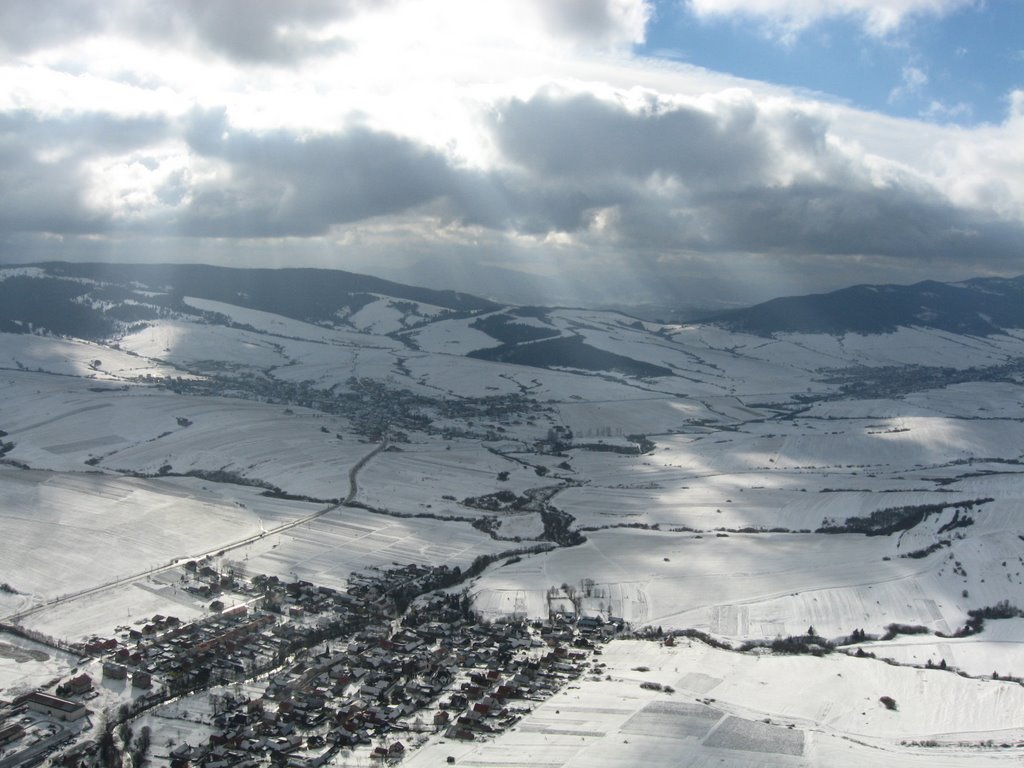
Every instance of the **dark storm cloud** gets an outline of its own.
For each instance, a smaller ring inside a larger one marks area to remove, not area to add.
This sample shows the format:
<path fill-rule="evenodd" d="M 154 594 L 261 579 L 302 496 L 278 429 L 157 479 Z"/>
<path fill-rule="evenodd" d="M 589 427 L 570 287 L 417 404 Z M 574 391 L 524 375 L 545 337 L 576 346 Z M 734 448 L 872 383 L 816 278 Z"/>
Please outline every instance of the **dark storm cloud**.
<path fill-rule="evenodd" d="M 504 171 L 460 168 L 442 153 L 406 138 L 364 127 L 328 134 L 301 135 L 290 131 L 253 132 L 233 126 L 223 110 L 197 112 L 180 122 L 90 114 L 45 119 L 26 112 L 0 113 L 0 233 L 37 232 L 60 234 L 104 233 L 113 229 L 151 235 L 230 238 L 307 237 L 326 234 L 334 226 L 419 211 L 448 223 L 540 237 L 557 232 L 578 234 L 582 243 L 613 245 L 629 258 L 642 253 L 773 253 L 797 256 L 866 254 L 909 260 L 1012 262 L 1024 251 L 1022 227 L 959 208 L 923 186 L 877 186 L 828 146 L 824 122 L 797 112 L 766 115 L 753 104 L 728 102 L 717 113 L 688 108 L 654 109 L 639 113 L 592 97 L 545 97 L 507 103 L 492 130 L 512 165 Z M 162 176 L 149 204 L 126 212 L 127 203 L 103 196 L 104 180 L 85 168 L 87 161 L 108 157 L 155 171 L 159 163 L 145 148 L 169 138 L 184 140 L 195 160 L 213 164 L 194 173 L 183 167 Z M 88 204 L 92 184 L 116 211 Z M 805 168 L 805 174 L 779 175 L 789 166 Z"/>
<path fill-rule="evenodd" d="M 690 107 L 652 108 L 639 113 L 589 95 L 566 97 L 543 95 L 527 101 L 512 100 L 503 107 L 493 125 L 498 144 L 525 177 L 516 184 L 550 196 L 557 188 L 566 201 L 578 201 L 575 217 L 547 218 L 548 227 L 572 231 L 583 227 L 597 208 L 609 207 L 605 220 L 623 248 L 709 252 L 774 252 L 840 255 L 869 254 L 895 258 L 965 260 L 983 257 L 995 262 L 1019 259 L 1024 251 L 1024 230 L 1018 223 L 996 220 L 957 206 L 920 185 L 877 186 L 869 182 L 865 171 L 827 145 L 827 123 L 797 110 L 767 114 L 752 102 L 725 102 L 709 112 Z M 667 190 L 659 179 L 674 179 L 679 185 Z"/>
<path fill-rule="evenodd" d="M 582 185 L 576 180 L 534 177 L 518 172 L 491 172 L 485 173 L 460 172 L 453 176 L 454 185 L 440 210 L 445 220 L 497 230 L 510 230 L 526 234 L 541 235 L 552 232 L 576 232 L 589 227 L 594 210 L 620 202 L 626 195 L 620 184 L 599 182 Z"/>
<path fill-rule="evenodd" d="M 272 236 L 321 234 L 334 225 L 400 212 L 448 194 L 456 188 L 456 174 L 439 153 L 393 135 L 356 127 L 344 133 L 305 138 L 283 131 L 260 134 L 231 130 L 222 113 L 201 113 L 193 117 L 186 136 L 194 153 L 228 162 L 231 175 L 193 190 L 194 200 L 180 221 L 184 234 L 228 236 Z"/>
<path fill-rule="evenodd" d="M 494 131 L 503 152 L 510 159 L 535 173 L 581 179 L 612 174 L 643 178 L 654 173 L 671 175 L 690 185 L 738 183 L 759 179 L 769 162 L 769 142 L 753 105 L 746 104 L 715 114 L 688 107 L 658 109 L 639 114 L 586 94 L 563 98 L 541 95 L 527 101 L 511 100 L 501 111 Z"/>
<path fill-rule="evenodd" d="M 232 129 L 222 112 L 204 112 L 193 115 L 185 135 L 194 153 L 222 160 L 230 165 L 230 176 L 192 190 L 192 203 L 179 219 L 177 231 L 194 235 L 235 236 L 291 236 L 323 234 L 332 226 L 398 213 L 426 205 L 446 222 L 541 235 L 554 231 L 574 232 L 589 226 L 591 210 L 620 201 L 624 195 L 618 184 L 595 183 L 584 188 L 574 181 L 539 179 L 519 173 L 486 172 L 455 167 L 441 154 L 407 139 L 357 126 L 343 133 L 303 137 L 284 131 L 260 134 Z"/>
<path fill-rule="evenodd" d="M 971 259 L 981 256 L 992 261 L 1019 259 L 1024 253 L 1024 230 L 1021 226 L 953 206 L 940 197 L 896 186 L 850 188 L 831 185 L 802 185 L 754 190 L 734 194 L 711 196 L 699 201 L 699 210 L 712 227 L 715 247 L 725 249 L 838 254 L 876 254 L 905 259 Z"/>

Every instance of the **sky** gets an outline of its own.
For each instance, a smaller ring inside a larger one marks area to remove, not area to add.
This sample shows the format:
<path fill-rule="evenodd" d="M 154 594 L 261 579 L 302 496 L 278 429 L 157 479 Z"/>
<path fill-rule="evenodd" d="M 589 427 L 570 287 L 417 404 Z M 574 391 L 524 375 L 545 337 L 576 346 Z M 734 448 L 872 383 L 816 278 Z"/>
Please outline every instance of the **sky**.
<path fill-rule="evenodd" d="M 331 267 L 523 303 L 725 306 L 867 283 L 1024 274 L 1024 3 L 1019 0 L 431 0 L 50 0 L 3 0 L 0 17 L 0 264 L 53 260 L 200 262 L 253 267 Z"/>

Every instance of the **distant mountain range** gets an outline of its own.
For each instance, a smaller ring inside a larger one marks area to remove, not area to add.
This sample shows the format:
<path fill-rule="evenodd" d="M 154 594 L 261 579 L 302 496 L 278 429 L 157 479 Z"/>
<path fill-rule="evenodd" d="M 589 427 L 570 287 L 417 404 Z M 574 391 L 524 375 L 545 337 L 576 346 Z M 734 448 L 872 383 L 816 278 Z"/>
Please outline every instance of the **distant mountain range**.
<path fill-rule="evenodd" d="M 0 268 L 0 313 L 0 332 L 43 331 L 86 338 L 103 339 L 133 324 L 179 312 L 202 314 L 182 301 L 185 296 L 222 302 L 322 325 L 343 326 L 354 313 L 384 296 L 397 307 L 404 301 L 431 306 L 445 318 L 487 315 L 505 307 L 488 300 L 464 293 L 423 288 L 338 270 L 229 268 L 200 265 L 161 265 L 58 262 Z M 766 336 L 777 333 L 876 334 L 913 326 L 978 336 L 995 334 L 1009 328 L 1024 328 L 1024 278 L 980 278 L 957 283 L 923 282 L 912 285 L 860 285 L 828 293 L 776 299 L 747 308 L 714 313 L 699 320 L 732 330 Z M 531 344 L 530 354 L 578 357 L 590 354 L 574 340 L 558 339 L 559 332 L 534 327 L 527 338 L 506 338 L 504 318 L 493 316 L 476 321 L 475 326 L 504 343 L 500 348 L 479 353 L 480 357 L 519 363 L 523 344 Z M 522 332 L 525 326 L 508 326 Z M 660 375 L 652 368 L 646 375 Z"/>
<path fill-rule="evenodd" d="M 718 313 L 703 319 L 732 330 L 763 335 L 776 333 L 873 334 L 890 332 L 899 327 L 921 327 L 968 335 L 983 336 L 999 333 L 1006 328 L 1024 328 L 1024 275 L 1013 278 L 979 278 L 957 283 L 927 281 L 907 286 L 893 285 L 860 285 L 829 293 L 776 299 L 749 308 Z"/>

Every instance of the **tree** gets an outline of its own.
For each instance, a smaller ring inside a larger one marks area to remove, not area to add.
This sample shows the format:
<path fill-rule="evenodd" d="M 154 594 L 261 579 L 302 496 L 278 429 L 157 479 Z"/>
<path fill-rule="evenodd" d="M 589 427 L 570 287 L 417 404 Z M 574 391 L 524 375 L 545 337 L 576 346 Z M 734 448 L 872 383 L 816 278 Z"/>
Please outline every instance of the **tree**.
<path fill-rule="evenodd" d="M 103 712 L 98 721 L 98 728 L 99 734 L 97 738 L 99 763 L 106 768 L 118 768 L 121 764 L 121 756 L 114 739 L 113 726 L 110 722 L 106 712 Z"/>
<path fill-rule="evenodd" d="M 140 766 L 145 762 L 151 742 L 151 730 L 149 726 L 143 726 L 132 747 L 130 755 L 133 766 Z"/>

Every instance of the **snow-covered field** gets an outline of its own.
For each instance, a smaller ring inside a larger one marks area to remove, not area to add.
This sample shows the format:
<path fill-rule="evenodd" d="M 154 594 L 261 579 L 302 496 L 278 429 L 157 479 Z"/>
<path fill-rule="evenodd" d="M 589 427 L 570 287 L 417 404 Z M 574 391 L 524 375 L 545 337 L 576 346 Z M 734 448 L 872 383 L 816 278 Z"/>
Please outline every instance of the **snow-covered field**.
<path fill-rule="evenodd" d="M 3 334 L 3 342 L 0 346 L 0 370 L 7 369 L 17 371 L 42 372 L 82 378 L 99 382 L 146 376 L 162 377 L 181 374 L 172 367 L 121 349 L 78 340 L 71 340 L 25 334 Z"/>
<path fill-rule="evenodd" d="M 473 518 L 488 513 L 462 503 L 464 499 L 506 491 L 521 495 L 526 489 L 553 484 L 551 480 L 539 477 L 533 469 L 485 450 L 479 443 L 474 445 L 463 441 L 432 441 L 425 444 L 402 445 L 399 452 L 388 451 L 378 456 L 360 474 L 359 500 L 373 507 L 387 509 L 406 514 L 427 514 Z"/>
<path fill-rule="evenodd" d="M 0 610 L 6 615 L 90 588 L 167 565 L 173 560 L 198 556 L 273 527 L 308 515 L 323 506 L 261 497 L 254 489 L 239 486 L 227 487 L 184 479 L 141 479 L 101 474 L 43 472 L 0 467 L 0 520 L 4 536 L 0 537 L 1 581 L 8 583 L 18 594 L 0 593 Z"/>
<path fill-rule="evenodd" d="M 465 524 L 424 518 L 397 518 L 352 508 L 340 508 L 307 524 L 265 538 L 237 551 L 248 572 L 276 575 L 287 580 L 298 578 L 317 584 L 342 588 L 347 584 L 349 573 L 370 568 L 412 563 L 466 567 L 478 556 L 508 549 L 508 543 L 495 540 Z"/>
<path fill-rule="evenodd" d="M 155 475 L 159 473 L 184 474 L 195 470 L 230 472 L 250 480 L 267 482 L 297 495 L 331 499 L 344 497 L 349 489 L 348 470 L 374 447 L 358 440 L 346 419 L 301 408 L 276 407 L 235 399 L 204 397 L 185 398 L 151 387 L 105 388 L 77 380 L 28 373 L 0 372 L 0 382 L 5 400 L 2 427 L 16 444 L 9 457 L 39 468 L 84 472 L 92 466 L 107 470 Z"/>

